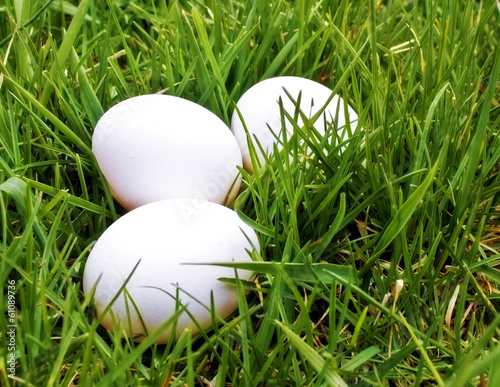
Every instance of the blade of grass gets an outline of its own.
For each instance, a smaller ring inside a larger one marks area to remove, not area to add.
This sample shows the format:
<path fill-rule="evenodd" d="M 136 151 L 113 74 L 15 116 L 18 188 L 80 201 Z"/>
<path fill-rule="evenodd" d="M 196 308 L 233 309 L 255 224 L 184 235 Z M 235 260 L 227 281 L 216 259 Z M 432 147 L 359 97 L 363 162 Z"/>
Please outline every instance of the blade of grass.
<path fill-rule="evenodd" d="M 323 376 L 328 383 L 328 384 L 332 386 L 347 387 L 347 385 L 337 373 L 331 368 L 325 365 L 326 360 L 319 355 L 314 348 L 310 347 L 309 345 L 302 341 L 302 339 L 282 323 L 276 320 L 275 321 L 279 328 L 283 331 L 290 341 L 297 349 L 308 361 L 315 370 L 323 373 Z"/>

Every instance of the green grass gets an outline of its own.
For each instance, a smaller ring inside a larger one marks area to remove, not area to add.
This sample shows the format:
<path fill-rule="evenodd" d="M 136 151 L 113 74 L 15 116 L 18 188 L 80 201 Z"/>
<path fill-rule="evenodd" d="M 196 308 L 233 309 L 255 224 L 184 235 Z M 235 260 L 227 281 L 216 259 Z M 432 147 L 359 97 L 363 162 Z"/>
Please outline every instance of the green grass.
<path fill-rule="evenodd" d="M 306 1 L 172 1 L 122 0 L 93 1 L 5 0 L 0 7 L 0 274 L 2 310 L 8 311 L 9 281 L 15 281 L 16 385 L 57 386 L 310 385 L 440 385 L 457 386 L 500 385 L 500 313 L 500 106 L 500 13 L 495 1 Z M 90 150 L 93 127 L 103 112 L 118 102 L 136 95 L 159 92 L 181 96 L 203 105 L 229 123 L 236 101 L 250 86 L 267 77 L 293 74 L 322 82 L 344 98 L 361 117 L 348 142 L 340 145 L 335 135 L 320 137 L 309 123 L 282 140 L 284 147 L 257 176 L 243 173 L 243 191 L 233 207 L 258 232 L 262 248 L 251 267 L 259 274 L 247 297 L 238 282 L 240 305 L 233 317 L 195 338 L 185 335 L 165 346 L 153 345 L 155 334 L 139 344 L 102 329 L 94 315 L 93 301 L 82 294 L 82 273 L 90 248 L 102 232 L 124 212 L 114 201 Z M 7 367 L 10 322 L 4 312 L 0 318 L 0 384 L 10 385 Z"/>

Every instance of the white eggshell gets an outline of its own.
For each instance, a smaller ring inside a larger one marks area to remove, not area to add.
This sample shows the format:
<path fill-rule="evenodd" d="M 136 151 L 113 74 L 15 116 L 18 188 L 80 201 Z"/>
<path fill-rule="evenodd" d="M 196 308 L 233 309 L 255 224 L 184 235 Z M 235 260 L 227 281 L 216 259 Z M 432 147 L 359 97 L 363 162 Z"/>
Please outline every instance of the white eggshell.
<path fill-rule="evenodd" d="M 236 167 L 242 165 L 242 158 L 237 142 L 226 124 L 213 113 L 198 104 L 178 97 L 157 94 L 134 97 L 119 103 L 106 112 L 98 122 L 93 135 L 92 150 L 115 198 L 128 210 L 159 200 L 174 198 L 193 198 L 228 204 L 236 197 L 240 183 L 239 172 Z"/>
<path fill-rule="evenodd" d="M 275 136 L 282 138 L 281 132 L 282 126 L 280 115 L 279 99 L 282 99 L 283 107 L 293 118 L 296 108 L 294 103 L 284 91 L 285 88 L 296 102 L 301 92 L 300 110 L 311 119 L 326 103 L 332 94 L 332 90 L 321 84 L 305 78 L 290 76 L 285 76 L 267 79 L 256 84 L 246 91 L 236 104 L 242 116 L 251 139 L 257 151 L 257 156 L 262 166 L 265 159 L 255 139 L 256 138 L 266 153 L 270 154 L 276 141 Z M 338 120 L 337 127 L 340 135 L 346 123 L 344 111 L 344 101 L 339 97 L 335 95 L 322 114 L 313 125 L 320 134 L 325 135 L 324 116 L 327 122 L 332 123 Z M 240 147 L 243 158 L 243 165 L 246 170 L 253 172 L 246 132 L 236 109 L 232 115 L 231 128 Z M 351 124 L 357 120 L 357 115 L 349 106 L 348 115 Z M 293 132 L 293 126 L 287 119 L 285 125 L 288 133 Z M 299 116 L 298 124 L 302 126 L 303 122 Z"/>
<path fill-rule="evenodd" d="M 260 249 L 256 233 L 240 219 L 235 212 L 223 206 L 206 201 L 190 199 L 170 199 L 147 204 L 126 214 L 109 227 L 97 241 L 90 254 L 84 270 L 83 287 L 85 294 L 90 294 L 95 286 L 95 305 L 99 316 L 117 294 L 137 263 L 138 265 L 126 286 L 126 290 L 137 307 L 148 332 L 152 332 L 176 312 L 176 292 L 178 292 L 180 304 L 184 304 L 204 330 L 211 326 L 210 304 L 212 292 L 215 306 L 215 313 L 223 319 L 237 309 L 237 291 L 235 287 L 217 280 L 222 277 L 235 278 L 234 269 L 207 265 L 186 265 L 195 263 L 234 262 L 250 262 L 251 258 L 247 250 Z M 141 341 L 145 335 L 139 316 L 131 302 L 122 293 L 111 307 L 112 313 L 106 313 L 101 324 L 109 330 L 113 329 L 113 319 L 121 319 L 128 333 L 129 329 L 127 310 L 129 311 L 132 331 L 136 340 Z M 177 338 L 187 328 L 191 328 L 193 333 L 197 332 L 196 326 L 185 311 L 178 318 L 175 334 Z M 156 343 L 166 343 L 173 332 L 170 324 Z M 238 270 L 238 278 L 248 280 L 253 273 L 245 270 Z"/>

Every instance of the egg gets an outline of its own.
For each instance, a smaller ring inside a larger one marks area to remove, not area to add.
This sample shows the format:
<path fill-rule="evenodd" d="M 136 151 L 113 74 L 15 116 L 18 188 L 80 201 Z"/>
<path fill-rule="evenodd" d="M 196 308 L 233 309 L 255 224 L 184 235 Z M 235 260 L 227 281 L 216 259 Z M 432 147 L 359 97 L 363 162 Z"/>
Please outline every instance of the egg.
<path fill-rule="evenodd" d="M 209 265 L 189 265 L 219 262 L 251 262 L 249 251 L 259 250 L 259 242 L 253 229 L 244 223 L 234 211 L 221 205 L 203 200 L 189 199 L 170 199 L 151 203 L 128 212 L 109 227 L 100 237 L 92 249 L 85 266 L 83 280 L 83 292 L 88 296 L 95 290 L 94 297 L 97 314 L 101 315 L 130 275 L 126 288 L 127 298 L 121 293 L 111 307 L 112 313 L 105 313 L 101 324 L 109 330 L 113 329 L 113 319 L 121 319 L 127 332 L 132 331 L 136 341 L 142 341 L 146 333 L 142 327 L 141 317 L 148 332 L 152 332 L 176 313 L 176 293 L 180 304 L 185 306 L 203 329 L 209 328 L 212 322 L 210 308 L 212 294 L 216 315 L 225 318 L 237 309 L 238 300 L 236 287 L 220 281 L 219 278 L 235 278 L 235 271 L 231 268 Z M 157 343 L 165 343 L 173 333 L 178 337 L 186 329 L 191 329 L 193 334 L 197 332 L 196 326 L 187 312 L 183 311 L 178 317 L 176 331 L 172 333 L 172 324 L 162 333 Z M 250 271 L 238 269 L 238 278 L 248 280 L 253 275 Z M 138 313 L 133 305 L 137 306 Z"/>
<path fill-rule="evenodd" d="M 227 125 L 214 114 L 202 106 L 188 100 L 173 96 L 155 94 L 134 97 L 121 102 L 109 109 L 97 123 L 92 140 L 92 150 L 99 166 L 110 187 L 112 194 L 125 209 L 130 210 L 154 201 L 175 198 L 192 198 L 228 204 L 234 200 L 240 185 L 239 168 L 242 164 L 242 156 L 237 142 Z"/>
<path fill-rule="evenodd" d="M 279 100 L 281 98 L 284 110 L 294 117 L 296 106 L 286 93 L 285 88 L 296 102 L 301 94 L 300 109 L 308 118 L 312 118 L 315 114 L 323 108 L 332 94 L 332 90 L 321 84 L 305 78 L 290 76 L 282 76 L 268 79 L 257 83 L 245 92 L 236 105 L 241 115 L 257 153 L 258 161 L 262 166 L 266 160 L 255 139 L 257 139 L 265 153 L 269 155 L 273 149 L 273 145 L 277 142 L 276 137 L 283 138 L 281 133 L 282 127 Z M 332 125 L 337 118 L 337 129 L 342 140 L 347 139 L 347 135 L 342 136 L 346 123 L 346 115 L 344 111 L 344 101 L 338 96 L 334 96 L 325 109 L 323 113 L 314 123 L 314 127 L 321 135 L 325 134 L 324 118 Z M 241 149 L 244 168 L 253 174 L 253 170 L 246 131 L 236 109 L 232 115 L 231 128 Z M 359 116 L 349 106 L 347 110 L 349 122 L 353 125 Z M 287 132 L 291 134 L 294 126 L 285 118 L 285 125 Z M 302 126 L 303 122 L 299 115 L 297 123 Z M 277 149 L 281 149 L 280 144 Z"/>

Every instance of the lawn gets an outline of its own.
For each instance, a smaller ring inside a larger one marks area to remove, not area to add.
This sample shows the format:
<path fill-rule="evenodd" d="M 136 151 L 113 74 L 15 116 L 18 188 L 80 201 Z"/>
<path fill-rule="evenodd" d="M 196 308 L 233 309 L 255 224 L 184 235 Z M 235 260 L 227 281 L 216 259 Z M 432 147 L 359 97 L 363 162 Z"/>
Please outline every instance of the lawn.
<path fill-rule="evenodd" d="M 34 0 L 3 0 L 0 4 L 0 277 L 2 305 L 0 320 L 0 385 L 30 386 L 302 386 L 381 385 L 500 386 L 500 115 L 500 6 L 496 0 L 282 1 Z M 90 249 L 107 227 L 126 213 L 114 199 L 91 151 L 93 129 L 103 113 L 118 102 L 141 94 L 162 93 L 183 97 L 206 107 L 229 125 L 238 98 L 257 81 L 279 75 L 295 75 L 318 81 L 340 96 L 358 113 L 359 122 L 347 128 L 348 141 L 332 134 L 322 136 L 308 123 L 283 140 L 283 150 L 272 155 L 258 174 L 242 172 L 242 191 L 232 207 L 258 234 L 262 251 L 252 254 L 255 282 L 237 282 L 239 310 L 213 328 L 193 338 L 187 333 L 165 345 L 154 344 L 155 332 L 139 344 L 99 325 L 93 299 L 82 294 L 82 275 Z"/>

